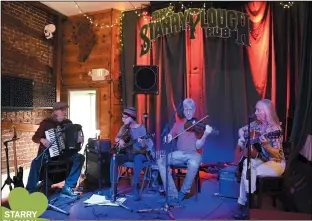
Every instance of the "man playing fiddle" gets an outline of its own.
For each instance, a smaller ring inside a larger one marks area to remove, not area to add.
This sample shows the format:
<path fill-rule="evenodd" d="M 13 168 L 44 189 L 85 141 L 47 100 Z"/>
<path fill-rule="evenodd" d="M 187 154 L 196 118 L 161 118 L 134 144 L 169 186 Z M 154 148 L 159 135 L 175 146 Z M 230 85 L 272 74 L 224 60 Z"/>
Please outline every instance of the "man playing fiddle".
<path fill-rule="evenodd" d="M 204 144 L 208 135 L 212 132 L 212 128 L 208 125 L 205 125 L 205 130 L 201 138 L 197 139 L 195 132 L 187 131 L 181 134 L 177 139 L 177 150 L 174 151 L 168 154 L 168 164 L 171 165 L 187 165 L 187 173 L 180 192 L 178 193 L 177 189 L 175 185 L 172 177 L 169 172 L 169 167 L 168 170 L 168 197 L 169 201 L 174 202 L 181 202 L 190 191 L 194 179 L 196 175 L 201 162 L 201 155 L 197 152 Z M 173 137 L 180 133 L 184 131 L 184 125 L 188 120 L 192 120 L 196 109 L 196 104 L 192 99 L 188 98 L 183 101 L 183 109 L 184 119 L 180 122 L 176 122 L 168 135 L 166 139 L 169 144 Z M 166 185 L 166 158 L 162 156 L 157 162 L 162 180 L 165 187 Z"/>
<path fill-rule="evenodd" d="M 122 116 L 122 120 L 124 124 L 120 129 L 115 139 L 116 144 L 121 151 L 115 155 L 115 165 L 113 162 L 113 158 L 111 159 L 110 166 L 110 180 L 112 184 L 111 188 L 107 196 L 111 200 L 114 189 L 114 183 L 116 183 L 118 174 L 118 167 L 124 163 L 130 161 L 134 161 L 133 184 L 132 182 L 134 200 L 136 201 L 140 200 L 139 191 L 138 192 L 139 187 L 140 175 L 144 165 L 144 162 L 147 161 L 146 152 L 153 149 L 153 143 L 151 139 L 143 139 L 142 137 L 146 136 L 146 129 L 144 125 L 136 123 L 136 117 L 137 117 L 135 108 L 129 107 L 124 110 Z M 142 149 L 138 150 L 134 150 L 134 145 L 138 146 Z M 131 140 L 137 142 L 130 145 Z M 130 137 L 130 141 L 128 140 Z"/>

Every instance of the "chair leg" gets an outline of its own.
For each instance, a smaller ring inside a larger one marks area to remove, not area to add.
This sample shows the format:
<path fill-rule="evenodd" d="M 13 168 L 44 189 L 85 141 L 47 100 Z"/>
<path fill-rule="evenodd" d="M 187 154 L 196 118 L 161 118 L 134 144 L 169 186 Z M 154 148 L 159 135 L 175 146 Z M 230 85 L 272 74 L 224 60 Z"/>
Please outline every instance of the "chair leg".
<path fill-rule="evenodd" d="M 257 199 L 257 203 L 256 208 L 260 209 L 262 206 L 262 202 L 263 188 L 263 184 L 261 180 L 259 180 Z"/>
<path fill-rule="evenodd" d="M 45 186 L 44 188 L 45 190 L 45 194 L 47 198 L 48 196 L 48 178 L 49 180 L 48 175 L 48 169 L 46 166 L 45 171 L 45 182 L 44 180 L 45 184 L 44 182 Z"/>
<path fill-rule="evenodd" d="M 200 175 L 199 171 L 198 171 L 197 175 L 198 183 L 197 181 L 198 189 L 198 193 L 201 193 L 201 188 Z"/>
<path fill-rule="evenodd" d="M 150 167 L 146 167 L 145 169 L 143 178 L 141 187 L 140 191 L 140 195 L 142 195 L 144 189 L 145 181 L 147 181 L 147 187 L 149 186 L 150 180 L 151 169 Z"/>
<path fill-rule="evenodd" d="M 179 192 L 181 188 L 181 179 L 180 181 L 181 178 L 179 174 L 178 177 L 178 188 L 177 188 Z M 178 168 L 178 174 L 182 173 L 181 172 L 180 168 L 179 170 Z"/>
<path fill-rule="evenodd" d="M 198 190 L 199 192 L 198 186 L 199 188 L 198 182 L 199 184 L 198 173 L 195 178 L 195 187 L 196 191 L 195 189 L 196 202 L 198 199 Z"/>
<path fill-rule="evenodd" d="M 175 169 L 171 169 L 172 173 L 172 177 L 175 184 L 175 182 L 177 177 L 175 171 Z M 170 170 L 169 171 L 170 173 Z M 165 177 L 165 179 L 166 179 L 166 178 Z M 165 188 L 165 187 L 164 186 L 164 188 Z"/>

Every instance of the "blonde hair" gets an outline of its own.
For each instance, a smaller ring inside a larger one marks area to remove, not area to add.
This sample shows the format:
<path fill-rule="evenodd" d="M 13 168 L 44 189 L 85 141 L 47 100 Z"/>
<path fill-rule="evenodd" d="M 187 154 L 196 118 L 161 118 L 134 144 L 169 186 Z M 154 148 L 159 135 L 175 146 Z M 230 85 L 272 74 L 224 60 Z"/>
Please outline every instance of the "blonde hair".
<path fill-rule="evenodd" d="M 275 125 L 280 126 L 280 122 L 278 117 L 274 106 L 270 99 L 264 99 L 257 102 L 262 105 L 263 109 L 264 113 L 265 111 L 266 121 L 271 125 Z"/>
<path fill-rule="evenodd" d="M 189 98 L 185 98 L 187 99 L 184 99 L 183 104 L 183 108 L 185 108 L 185 106 L 187 107 L 191 107 L 194 111 L 196 109 L 196 105 L 193 99 Z"/>

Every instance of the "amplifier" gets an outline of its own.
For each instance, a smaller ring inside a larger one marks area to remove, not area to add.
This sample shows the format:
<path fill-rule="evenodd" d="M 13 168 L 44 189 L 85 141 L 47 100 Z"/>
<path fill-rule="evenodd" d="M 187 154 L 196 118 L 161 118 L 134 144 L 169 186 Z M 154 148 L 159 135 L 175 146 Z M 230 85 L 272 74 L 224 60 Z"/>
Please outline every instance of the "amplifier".
<path fill-rule="evenodd" d="M 110 152 L 111 146 L 111 141 L 108 139 L 101 139 L 89 138 L 88 140 L 87 149 L 92 150 L 96 151 L 94 152 L 99 152 L 103 153 Z"/>
<path fill-rule="evenodd" d="M 237 166 L 228 166 L 219 171 L 219 196 L 224 197 L 233 198 L 237 198 L 239 197 L 239 193 L 240 185 L 238 181 L 237 183 L 237 179 L 235 175 Z"/>
<path fill-rule="evenodd" d="M 102 189 L 102 185 L 110 185 L 110 161 L 111 157 L 109 152 L 102 153 L 91 149 L 86 149 L 86 173 L 85 171 L 87 182 L 89 183 L 98 184 L 99 189 Z"/>

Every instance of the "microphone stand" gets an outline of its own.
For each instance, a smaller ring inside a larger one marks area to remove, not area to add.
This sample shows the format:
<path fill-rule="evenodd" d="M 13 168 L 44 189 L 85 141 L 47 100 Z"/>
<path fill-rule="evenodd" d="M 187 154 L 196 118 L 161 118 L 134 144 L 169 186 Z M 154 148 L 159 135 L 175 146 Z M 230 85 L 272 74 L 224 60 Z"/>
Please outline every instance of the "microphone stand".
<path fill-rule="evenodd" d="M 247 171 L 246 178 L 248 181 L 248 206 L 249 210 L 250 210 L 252 206 L 251 187 L 251 150 L 250 137 L 250 133 L 251 127 L 250 129 L 251 119 L 253 117 L 249 116 L 248 117 L 248 130 L 247 147 Z"/>
<path fill-rule="evenodd" d="M 116 162 L 116 155 L 117 155 L 115 151 L 114 151 L 112 159 L 113 169 L 112 173 L 113 179 L 111 185 L 112 191 L 112 195 L 110 201 L 123 208 L 130 211 L 130 212 L 134 212 L 132 211 L 134 210 L 126 206 L 122 203 L 118 201 L 118 197 L 122 197 L 126 196 L 126 194 L 122 194 L 117 192 L 117 188 L 118 182 L 117 177 L 118 179 L 116 172 L 115 174 Z M 127 133 L 130 128 L 126 130 L 125 131 L 122 136 L 123 136 Z M 118 142 L 119 144 L 119 141 Z"/>
<path fill-rule="evenodd" d="M 45 150 L 36 157 L 35 160 L 38 161 L 41 157 L 42 155 L 42 159 L 41 160 L 45 159 L 47 164 L 49 161 L 49 156 L 48 151 L 56 141 L 59 152 L 61 152 L 58 142 L 59 137 L 62 136 L 62 132 L 64 131 L 63 129 L 61 130 L 56 132 L 56 138 L 51 142 L 50 143 L 49 147 L 45 148 Z M 69 215 L 69 212 L 67 212 L 49 203 L 49 199 L 48 202 L 48 208 L 51 208 L 56 211 L 62 213 L 66 215 Z M 48 196 L 48 173 L 46 173 L 45 176 L 46 176 L 45 179 L 45 192 L 47 198 Z"/>
<path fill-rule="evenodd" d="M 14 183 L 11 177 L 10 178 L 9 164 L 8 147 L 8 143 L 19 139 L 20 138 L 13 137 L 12 139 L 4 142 L 5 148 L 6 161 L 7 173 L 7 177 L 2 187 L 1 188 L 1 192 L 5 186 L 8 185 L 11 192 L 12 190 L 12 182 L 14 185 Z"/>
<path fill-rule="evenodd" d="M 152 212 L 150 213 L 163 211 L 167 213 L 169 217 L 173 220 L 175 220 L 175 218 L 173 214 L 172 214 L 170 210 L 176 208 L 180 208 L 183 206 L 177 206 L 169 205 L 168 202 L 168 193 L 169 187 L 168 183 L 169 169 L 169 163 L 168 156 L 170 152 L 173 152 L 173 145 L 172 143 L 173 139 L 170 141 L 171 145 L 171 151 L 169 152 L 167 147 L 165 156 L 166 160 L 165 164 L 166 172 L 166 187 L 165 202 L 164 206 L 160 207 L 161 208 L 147 209 L 137 210 L 137 213 L 147 213 Z M 179 110 L 182 104 L 182 101 L 181 101 L 178 107 L 174 112 L 171 117 L 169 121 L 170 122 L 166 124 L 161 136 L 165 136 L 169 134 L 169 123 L 173 121 L 174 117 L 177 112 L 178 108 Z"/>

